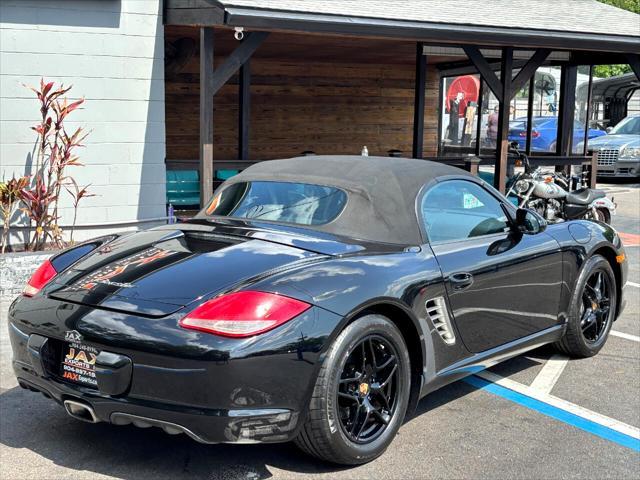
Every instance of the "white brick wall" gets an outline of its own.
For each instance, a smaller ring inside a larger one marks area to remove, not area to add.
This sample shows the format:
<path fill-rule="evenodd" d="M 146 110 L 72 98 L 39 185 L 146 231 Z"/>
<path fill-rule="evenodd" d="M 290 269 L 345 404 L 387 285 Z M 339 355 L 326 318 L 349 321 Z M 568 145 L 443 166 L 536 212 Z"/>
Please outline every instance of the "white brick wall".
<path fill-rule="evenodd" d="M 50 252 L 40 252 L 36 253 L 11 253 L 0 256 L 0 300 L 11 301 L 16 295 L 20 294 L 26 283 L 36 269 L 48 258 L 53 254 Z M 0 312 L 1 318 L 4 318 L 4 312 Z"/>
<path fill-rule="evenodd" d="M 164 43 L 161 0 L 81 0 L 54 2 L 47 0 L 0 0 L 0 178 L 28 172 L 35 134 L 29 129 L 38 119 L 38 105 L 32 93 L 22 85 L 37 85 L 41 77 L 73 86 L 71 95 L 87 99 L 83 109 L 72 113 L 68 128 L 82 127 L 92 131 L 79 155 L 84 166 L 69 170 L 81 185 L 91 184 L 90 191 L 100 196 L 84 199 L 78 213 L 78 224 L 97 225 L 77 230 L 76 239 L 88 238 L 115 228 L 99 224 L 119 222 L 127 223 L 127 228 L 134 228 L 135 222 L 165 216 L 165 198 Z M 61 224 L 71 224 L 73 214 L 69 196 L 64 193 Z"/>

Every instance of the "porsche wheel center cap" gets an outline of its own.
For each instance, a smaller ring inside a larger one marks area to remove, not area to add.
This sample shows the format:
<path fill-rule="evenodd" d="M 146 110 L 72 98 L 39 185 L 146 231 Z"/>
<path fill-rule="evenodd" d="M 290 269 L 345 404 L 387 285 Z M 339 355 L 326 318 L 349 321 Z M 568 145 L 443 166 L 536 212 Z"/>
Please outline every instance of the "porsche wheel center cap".
<path fill-rule="evenodd" d="M 592 302 L 592 308 L 593 310 L 597 310 L 598 306 L 598 304 L 594 302 Z"/>
<path fill-rule="evenodd" d="M 359 386 L 359 392 L 362 396 L 366 396 L 369 392 L 369 384 L 367 383 L 361 383 Z"/>

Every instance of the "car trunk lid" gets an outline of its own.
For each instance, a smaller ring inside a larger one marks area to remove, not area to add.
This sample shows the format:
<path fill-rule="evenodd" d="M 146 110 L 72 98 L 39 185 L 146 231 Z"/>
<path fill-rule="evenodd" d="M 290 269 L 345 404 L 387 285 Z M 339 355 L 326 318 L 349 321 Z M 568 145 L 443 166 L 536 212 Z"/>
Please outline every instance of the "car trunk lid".
<path fill-rule="evenodd" d="M 231 236 L 188 228 L 151 230 L 122 237 L 98 249 L 56 277 L 46 290 L 49 297 L 89 306 L 156 317 L 168 315 L 201 298 L 260 277 L 276 270 L 323 258 L 321 254 L 301 248 L 247 236 Z"/>

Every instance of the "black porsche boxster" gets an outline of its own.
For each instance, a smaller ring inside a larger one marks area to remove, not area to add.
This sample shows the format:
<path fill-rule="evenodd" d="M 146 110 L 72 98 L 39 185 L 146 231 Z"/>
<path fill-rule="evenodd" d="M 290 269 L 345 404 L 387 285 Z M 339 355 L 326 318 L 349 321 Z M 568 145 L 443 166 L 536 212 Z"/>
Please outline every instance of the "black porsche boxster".
<path fill-rule="evenodd" d="M 222 184 L 210 204 L 191 221 L 87 242 L 53 256 L 36 271 L 21 296 L 9 308 L 9 326 L 15 372 L 21 387 L 40 392 L 63 405 L 71 416 L 84 421 L 159 427 L 170 433 L 185 433 L 199 442 L 296 442 L 304 451 L 334 463 L 359 464 L 380 456 L 421 397 L 450 382 L 549 342 L 571 355 L 585 358 L 600 351 L 620 310 L 627 268 L 622 243 L 612 227 L 593 221 L 576 221 L 549 225 L 534 212 L 518 209 L 482 180 L 456 168 L 428 161 L 393 158 L 317 156 L 258 163 Z"/>

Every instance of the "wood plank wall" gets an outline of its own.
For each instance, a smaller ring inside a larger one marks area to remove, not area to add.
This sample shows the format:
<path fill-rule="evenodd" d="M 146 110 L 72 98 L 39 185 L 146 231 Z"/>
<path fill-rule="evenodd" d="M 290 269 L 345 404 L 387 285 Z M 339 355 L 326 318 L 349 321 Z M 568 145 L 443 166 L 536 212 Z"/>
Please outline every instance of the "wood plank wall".
<path fill-rule="evenodd" d="M 272 57 L 263 59 L 254 57 L 252 61 L 250 159 L 257 160 L 292 157 L 308 149 L 319 154 L 359 154 L 363 145 L 367 145 L 370 155 L 386 155 L 391 148 L 401 150 L 405 156 L 411 156 L 412 144 L 414 66 L 410 64 L 385 65 L 319 61 L 280 60 Z M 172 160 L 196 160 L 198 156 L 199 86 L 197 54 L 180 72 L 166 78 L 166 138 L 167 162 L 171 168 Z M 216 94 L 214 102 L 214 159 L 237 159 L 238 86 L 235 77 Z M 436 68 L 429 66 L 428 71 L 425 113 L 425 156 L 436 155 L 438 78 Z M 224 59 L 217 56 L 216 65 Z"/>

